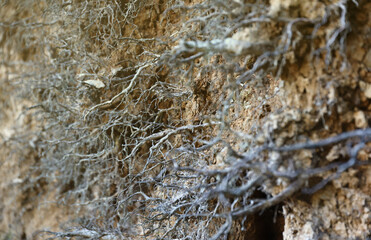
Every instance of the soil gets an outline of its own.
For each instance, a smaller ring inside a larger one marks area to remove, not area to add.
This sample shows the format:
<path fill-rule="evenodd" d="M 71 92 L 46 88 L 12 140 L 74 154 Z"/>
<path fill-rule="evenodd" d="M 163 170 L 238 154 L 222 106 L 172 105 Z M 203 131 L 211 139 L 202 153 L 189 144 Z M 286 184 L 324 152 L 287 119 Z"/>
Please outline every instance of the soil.
<path fill-rule="evenodd" d="M 269 52 L 271 45 L 284 45 L 287 40 L 279 37 L 289 30 L 286 24 L 294 19 L 306 19 L 292 25 L 291 43 L 283 54 L 271 56 L 272 65 L 264 64 L 252 74 L 249 82 L 237 81 L 241 74 L 232 70 L 238 68 L 253 69 L 260 56 L 236 56 L 203 49 L 182 49 L 182 43 L 220 38 L 225 21 L 211 17 L 197 17 L 222 9 L 224 3 L 188 0 L 181 6 L 172 1 L 56 1 L 17 0 L 0 2 L 0 135 L 0 239 L 46 239 L 52 236 L 64 239 L 133 239 L 156 238 L 169 234 L 163 239 L 185 239 L 186 231 L 192 232 L 192 238 L 209 239 L 225 222 L 217 217 L 211 223 L 201 218 L 176 218 L 185 215 L 193 196 L 186 191 L 163 187 L 174 186 L 195 189 L 200 178 L 174 174 L 172 167 L 175 160 L 178 167 L 191 167 L 204 170 L 226 170 L 253 146 L 271 143 L 279 147 L 307 141 L 317 141 L 358 129 L 369 129 L 371 122 L 371 51 L 370 47 L 371 3 L 365 0 L 353 1 L 306 1 L 286 0 L 252 1 L 230 0 L 230 6 L 243 6 L 225 14 L 225 18 L 234 18 L 250 11 L 263 12 L 271 19 L 265 22 L 241 25 L 229 37 L 240 42 L 263 43 Z M 357 152 L 357 164 L 340 172 L 334 168 L 306 179 L 301 189 L 274 205 L 245 217 L 234 218 L 226 238 L 235 239 L 371 239 L 371 141 Z M 291 169 L 312 169 L 348 161 L 350 148 L 354 143 L 349 140 L 313 149 L 301 149 L 287 153 L 265 152 L 257 161 L 267 168 L 283 172 Z M 249 194 L 248 199 L 269 199 L 282 193 L 290 184 L 291 179 L 278 177 L 266 182 Z M 147 218 L 170 206 L 145 201 L 149 198 L 165 199 L 172 203 L 184 203 L 161 223 Z M 223 204 L 224 199 L 212 198 L 198 206 L 211 212 L 217 204 Z M 328 178 L 332 179 L 317 191 L 305 192 Z M 197 152 L 216 136 L 224 140 Z M 253 179 L 258 174 L 246 171 L 239 174 Z M 317 19 L 327 20 L 314 29 Z M 210 10 L 195 6 L 214 6 Z M 217 211 L 229 210 L 227 204 Z M 197 53 L 203 56 L 191 60 Z M 235 206 L 246 204 L 240 200 Z"/>

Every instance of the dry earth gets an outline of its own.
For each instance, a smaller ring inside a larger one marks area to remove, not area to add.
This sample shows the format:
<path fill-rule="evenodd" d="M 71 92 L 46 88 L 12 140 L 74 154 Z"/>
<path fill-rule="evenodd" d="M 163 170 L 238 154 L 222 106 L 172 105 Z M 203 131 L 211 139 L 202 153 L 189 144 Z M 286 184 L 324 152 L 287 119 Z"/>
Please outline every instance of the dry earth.
<path fill-rule="evenodd" d="M 295 0 L 163 1 L 114 0 L 106 1 L 0 0 L 0 240 L 23 239 L 198 239 L 371 239 L 371 39 L 371 4 L 368 0 L 300 1 Z"/>

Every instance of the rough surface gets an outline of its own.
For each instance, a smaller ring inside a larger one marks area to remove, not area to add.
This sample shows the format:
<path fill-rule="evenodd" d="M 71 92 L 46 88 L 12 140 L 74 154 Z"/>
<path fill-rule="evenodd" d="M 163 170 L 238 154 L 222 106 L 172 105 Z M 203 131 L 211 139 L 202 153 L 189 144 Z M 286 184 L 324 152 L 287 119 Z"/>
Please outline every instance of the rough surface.
<path fill-rule="evenodd" d="M 326 239 L 369 239 L 371 235 L 371 147 L 369 130 L 371 122 L 371 52 L 370 48 L 371 4 L 366 1 L 308 1 L 286 0 L 256 1 L 162 1 L 48 1 L 0 1 L 0 157 L 0 239 L 45 239 L 52 237 L 63 239 L 187 239 Z M 315 142 L 332 138 L 331 143 L 315 147 L 296 147 L 295 143 Z M 336 137 L 344 133 L 356 134 L 356 129 L 365 130 L 363 138 L 358 135 L 337 141 Z"/>

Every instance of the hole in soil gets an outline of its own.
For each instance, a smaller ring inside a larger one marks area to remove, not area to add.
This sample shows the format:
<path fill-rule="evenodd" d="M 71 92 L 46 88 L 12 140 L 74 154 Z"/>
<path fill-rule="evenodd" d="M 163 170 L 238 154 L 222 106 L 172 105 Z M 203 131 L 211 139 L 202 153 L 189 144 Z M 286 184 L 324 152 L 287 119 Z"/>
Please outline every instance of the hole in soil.
<path fill-rule="evenodd" d="M 247 228 L 247 234 L 244 239 L 249 240 L 259 240 L 263 239 L 276 240 L 283 240 L 284 222 L 284 218 L 282 212 L 282 205 L 277 205 L 265 210 L 262 214 L 257 214 L 253 217 L 251 222 L 249 224 L 249 228 Z"/>
<path fill-rule="evenodd" d="M 258 213 L 248 218 L 249 220 L 245 222 L 246 235 L 245 235 L 244 239 L 249 240 L 259 240 L 263 239 L 276 240 L 283 240 L 284 222 L 284 217 L 282 213 L 282 203 L 267 209 L 260 213 Z M 266 195 L 263 193 L 257 193 L 259 194 Z"/>

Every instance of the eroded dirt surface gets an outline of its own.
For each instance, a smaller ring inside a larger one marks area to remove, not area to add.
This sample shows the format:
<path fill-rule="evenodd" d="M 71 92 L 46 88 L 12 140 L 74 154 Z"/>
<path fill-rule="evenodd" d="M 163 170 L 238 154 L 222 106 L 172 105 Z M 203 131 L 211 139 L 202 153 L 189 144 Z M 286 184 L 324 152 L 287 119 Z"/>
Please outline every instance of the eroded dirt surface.
<path fill-rule="evenodd" d="M 306 18 L 307 22 L 296 27 L 293 39 L 294 43 L 284 55 L 285 63 L 279 78 L 273 77 L 278 70 L 261 75 L 257 73 L 253 83 L 240 83 L 232 88 L 228 75 L 212 67 L 223 65 L 224 59 L 214 55 L 203 62 L 196 62 L 195 71 L 183 75 L 191 65 L 180 66 L 178 71 L 153 64 L 164 51 L 171 52 L 188 32 L 203 31 L 191 24 L 185 28 L 179 26 L 190 19 L 172 6 L 173 2 L 156 1 L 142 6 L 136 1 L 119 1 L 120 9 L 106 7 L 105 3 L 91 3 L 80 19 L 70 18 L 68 13 L 83 9 L 81 0 L 58 5 L 65 15 L 50 26 L 23 26 L 21 21 L 32 16 L 32 21 L 53 20 L 51 12 L 42 12 L 49 3 L 43 2 L 37 4 L 31 0 L 6 3 L 0 11 L 0 55 L 8 61 L 0 63 L 0 239 L 46 239 L 48 235 L 38 230 L 67 231 L 70 225 L 93 229 L 120 230 L 126 238 L 141 239 L 145 235 L 160 236 L 175 225 L 178 219 L 171 215 L 166 224 L 154 223 L 152 233 L 145 228 L 149 222 L 144 216 L 149 215 L 156 205 L 145 205 L 146 196 L 162 199 L 172 197 L 172 202 L 187 200 L 188 194 L 176 195 L 162 186 L 175 184 L 173 178 L 166 178 L 157 186 L 157 178 L 171 170 L 158 163 L 158 159 L 173 160 L 166 150 L 182 146 L 199 148 L 221 130 L 212 124 L 218 120 L 225 97 L 231 97 L 231 106 L 226 116 L 232 130 L 256 137 L 253 142 L 257 144 L 272 142 L 278 147 L 308 140 L 316 141 L 348 131 L 369 128 L 371 123 L 371 52 L 370 48 L 371 4 L 366 1 L 311 1 L 277 0 L 263 1 L 268 6 L 267 13 L 271 19 L 285 19 L 279 22 L 242 27 L 230 37 L 236 40 L 263 43 L 276 40 L 285 29 L 282 23 L 294 18 Z M 371 235 L 371 166 L 360 164 L 341 173 L 317 192 L 311 194 L 297 193 L 265 211 L 234 221 L 229 234 L 229 239 L 368 239 Z M 279 166 L 279 170 L 291 169 L 289 163 L 277 164 L 276 159 L 288 159 L 298 168 L 313 168 L 347 160 L 346 143 L 312 150 L 303 150 L 280 156 L 273 152 L 264 160 L 269 167 Z M 228 168 L 231 154 L 228 148 L 219 143 L 203 152 L 197 163 L 186 157 L 177 159 L 180 167 L 197 166 L 201 169 L 220 170 Z M 47 118 L 39 118 L 40 111 L 24 111 L 47 97 L 62 105 L 42 106 L 43 110 L 55 114 L 72 107 L 70 115 L 47 115 L 59 126 L 73 126 L 68 130 L 85 129 L 69 139 L 67 133 L 49 123 Z M 43 88 L 43 82 L 35 81 L 34 98 L 25 98 L 24 87 L 19 79 L 26 76 L 28 72 L 39 73 L 39 69 L 46 70 L 34 79 L 59 79 L 63 83 L 47 87 L 66 90 L 56 93 Z M 331 16 L 327 23 L 318 28 L 314 39 L 303 38 L 313 31 L 313 26 L 306 23 L 323 17 L 330 12 L 339 17 L 345 5 L 349 19 L 350 32 L 341 29 L 341 20 Z M 55 145 L 55 155 L 47 155 L 45 139 L 52 142 L 54 134 L 67 142 L 88 136 L 89 140 L 80 147 L 71 147 L 65 152 L 59 150 L 63 145 Z M 283 178 L 263 186 L 251 195 L 261 199 L 277 195 L 287 187 L 289 180 Z M 122 100 L 100 106 L 124 91 L 138 70 L 137 63 L 148 62 L 139 81 Z M 224 222 L 219 219 L 212 223 L 190 219 L 187 224 L 194 233 L 200 225 L 208 227 L 211 234 L 215 234 Z M 241 139 L 231 131 L 220 135 L 238 152 L 248 151 L 249 144 L 241 144 Z M 72 171 L 68 171 L 63 161 L 70 153 L 97 153 L 92 160 L 86 157 L 70 162 Z M 330 170 L 307 180 L 303 187 L 309 188 L 335 174 L 337 170 Z M 167 132 L 180 126 L 210 124 L 205 128 L 176 133 L 165 139 Z M 357 154 L 360 162 L 368 163 L 371 158 L 371 143 Z M 344 41 L 328 45 L 337 30 Z M 44 60 L 38 67 L 28 66 L 40 57 Z M 195 182 L 185 179 L 182 186 L 191 188 Z M 124 13 L 137 14 L 126 22 Z M 186 6 L 196 5 L 203 1 L 187 1 Z M 105 214 L 111 216 L 109 224 L 104 224 Z M 142 177 L 147 181 L 128 186 Z M 173 210 L 178 215 L 184 214 L 184 208 Z M 54 166 L 56 170 L 45 171 L 44 166 Z M 253 57 L 247 67 L 252 67 L 257 58 Z M 103 235 L 92 236 L 85 232 L 86 236 L 103 239 Z M 133 152 L 135 156 L 130 161 L 125 158 Z M 153 154 L 154 161 L 148 162 L 148 154 Z M 93 214 L 94 222 L 87 217 L 86 213 Z M 200 232 L 200 239 L 211 237 Z M 159 141 L 164 147 L 154 148 Z M 241 59 L 229 58 L 238 64 Z M 123 221 L 137 224 L 127 226 Z M 182 58 L 192 57 L 190 52 Z M 130 196 L 139 191 L 142 195 Z M 314 54 L 313 49 L 323 49 Z M 50 158 L 50 165 L 44 162 Z M 47 129 L 52 129 L 49 137 Z"/>

